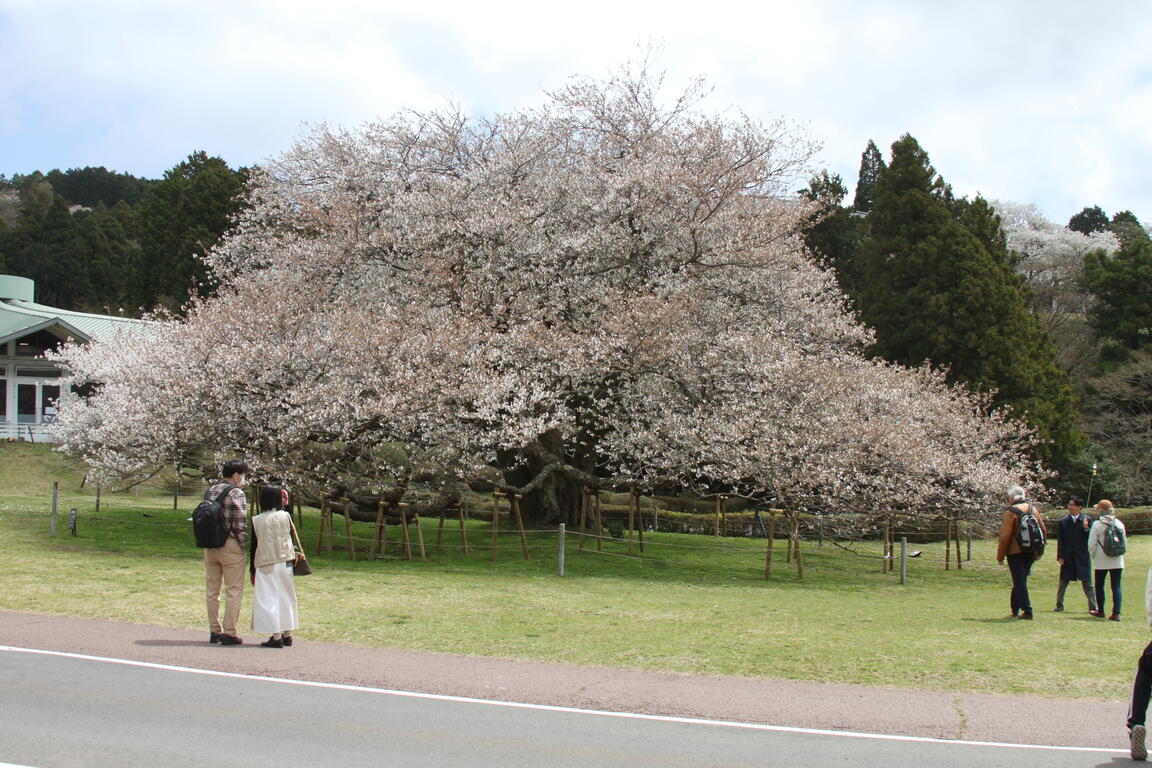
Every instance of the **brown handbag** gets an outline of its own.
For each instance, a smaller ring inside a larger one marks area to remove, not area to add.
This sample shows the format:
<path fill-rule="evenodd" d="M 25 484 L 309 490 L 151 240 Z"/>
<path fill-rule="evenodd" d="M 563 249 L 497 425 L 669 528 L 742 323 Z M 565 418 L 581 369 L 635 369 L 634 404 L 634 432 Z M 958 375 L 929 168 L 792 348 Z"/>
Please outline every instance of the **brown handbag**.
<path fill-rule="evenodd" d="M 293 572 L 294 576 L 304 576 L 312 573 L 312 568 L 303 551 L 303 548 L 300 542 L 298 534 L 293 522 L 292 527 L 292 533 L 296 543 L 297 547 L 293 564 Z"/>

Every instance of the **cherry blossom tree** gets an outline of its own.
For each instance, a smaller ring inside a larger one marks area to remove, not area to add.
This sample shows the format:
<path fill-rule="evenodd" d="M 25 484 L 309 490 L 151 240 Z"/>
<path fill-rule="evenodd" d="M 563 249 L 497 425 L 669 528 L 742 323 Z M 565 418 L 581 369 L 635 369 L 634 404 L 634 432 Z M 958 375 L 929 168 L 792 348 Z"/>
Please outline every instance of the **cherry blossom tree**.
<path fill-rule="evenodd" d="M 800 233 L 815 204 L 796 192 L 811 175 L 814 146 L 794 125 L 703 112 L 701 82 L 665 102 L 660 78 L 641 67 L 626 67 L 605 81 L 577 77 L 538 107 L 479 120 L 452 108 L 426 114 L 408 112 L 352 130 L 317 127 L 283 156 L 252 172 L 253 199 L 232 233 L 206 259 L 218 292 L 188 304 L 185 319 L 162 321 L 155 334 L 64 349 L 73 385 L 96 383 L 95 394 L 63 396 L 56 430 L 64 448 L 80 455 L 107 477 L 132 478 L 153 469 L 241 452 L 264 476 L 315 490 L 338 488 L 357 499 L 365 516 L 377 497 L 396 499 L 417 479 L 441 491 L 433 505 L 449 504 L 478 476 L 524 495 L 529 512 L 554 521 L 570 517 L 580 487 L 730 489 L 832 517 L 901 505 L 982 509 L 1011 482 L 1032 481 L 1041 470 L 1025 458 L 1032 432 L 938 374 L 864 359 L 869 333 L 851 317 L 833 276 L 812 261 Z"/>
<path fill-rule="evenodd" d="M 1018 256 L 1017 271 L 1025 277 L 1032 291 L 1033 312 L 1042 320 L 1056 344 L 1063 366 L 1069 371 L 1086 370 L 1094 364 L 1098 351 L 1098 337 L 1084 321 L 1091 305 L 1091 296 L 1084 288 L 1082 279 L 1086 256 L 1093 252 L 1114 253 L 1120 248 L 1120 240 L 1109 231 L 1093 231 L 1086 234 L 1055 223 L 1045 218 L 1035 205 L 995 201 L 993 207 L 1000 216 L 1009 249 Z"/>

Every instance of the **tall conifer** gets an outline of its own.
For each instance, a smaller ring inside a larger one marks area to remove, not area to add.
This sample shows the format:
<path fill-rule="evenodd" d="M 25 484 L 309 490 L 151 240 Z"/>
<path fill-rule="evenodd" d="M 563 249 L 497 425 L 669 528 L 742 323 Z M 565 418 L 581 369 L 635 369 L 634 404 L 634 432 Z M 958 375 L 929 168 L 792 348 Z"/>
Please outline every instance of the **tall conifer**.
<path fill-rule="evenodd" d="M 984 200 L 957 202 L 929 162 L 928 156 L 913 137 L 906 135 L 893 144 L 891 161 L 876 181 L 867 235 L 861 248 L 862 285 L 857 305 L 861 318 L 877 332 L 872 354 L 911 366 L 926 363 L 948 369 L 950 379 L 983 390 L 995 390 L 997 403 L 1009 405 L 1050 442 L 1042 458 L 1058 464 L 1066 462 L 1079 447 L 1074 400 L 1064 371 L 1057 366 L 1055 350 L 1037 318 L 1029 312 L 1026 289 L 1014 271 L 996 216 Z"/>
<path fill-rule="evenodd" d="M 867 212 L 872 209 L 873 197 L 873 191 L 885 166 L 882 156 L 873 140 L 869 140 L 867 147 L 862 154 L 858 180 L 855 192 L 853 207 L 856 211 Z"/>

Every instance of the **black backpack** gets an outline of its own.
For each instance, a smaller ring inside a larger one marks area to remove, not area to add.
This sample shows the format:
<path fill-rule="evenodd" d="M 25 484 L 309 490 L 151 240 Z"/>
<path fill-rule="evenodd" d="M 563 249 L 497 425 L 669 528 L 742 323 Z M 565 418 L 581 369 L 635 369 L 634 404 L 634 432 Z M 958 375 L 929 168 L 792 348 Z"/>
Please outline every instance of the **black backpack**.
<path fill-rule="evenodd" d="M 204 548 L 218 548 L 224 546 L 231 531 L 231 526 L 227 524 L 223 506 L 224 498 L 237 486 L 227 483 L 225 489 L 214 499 L 209 499 L 206 491 L 205 497 L 192 512 L 193 530 L 197 547 Z"/>
<path fill-rule="evenodd" d="M 1018 532 L 1017 536 L 1019 545 L 1022 552 L 1031 552 L 1037 557 L 1042 556 L 1045 546 L 1045 538 L 1043 529 L 1035 513 L 1032 503 L 1024 501 L 1027 506 L 1026 511 L 1020 512 L 1013 504 L 1012 508 L 1019 518 Z"/>
<path fill-rule="evenodd" d="M 1125 554 L 1126 550 L 1126 537 L 1123 530 L 1118 527 L 1114 521 L 1106 525 L 1102 537 L 1101 543 L 1104 554 L 1110 557 L 1116 557 Z"/>

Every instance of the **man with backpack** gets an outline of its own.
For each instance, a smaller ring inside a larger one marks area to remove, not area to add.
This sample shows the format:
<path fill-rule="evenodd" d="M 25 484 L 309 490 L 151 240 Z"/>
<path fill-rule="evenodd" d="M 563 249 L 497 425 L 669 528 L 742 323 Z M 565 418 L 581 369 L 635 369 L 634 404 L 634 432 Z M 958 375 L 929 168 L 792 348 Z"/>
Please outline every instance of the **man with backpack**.
<path fill-rule="evenodd" d="M 245 556 L 247 540 L 246 498 L 242 489 L 249 467 L 243 460 L 235 459 L 223 463 L 222 480 L 211 486 L 205 494 L 204 500 L 193 513 L 193 522 L 198 544 L 204 548 L 203 560 L 206 574 L 207 609 L 210 628 L 210 642 L 225 645 L 243 644 L 236 627 L 240 612 L 245 573 Z M 225 607 L 223 619 L 219 616 L 220 595 L 222 586 L 225 592 Z"/>
<path fill-rule="evenodd" d="M 1027 585 L 1027 581 L 1033 562 L 1042 555 L 1046 537 L 1046 530 L 1042 520 L 1020 486 L 1014 486 L 1008 490 L 1009 504 L 1002 517 L 996 558 L 999 564 L 1004 564 L 1006 559 L 1012 577 L 1011 608 L 1013 616 L 1026 620 L 1034 619 Z"/>

